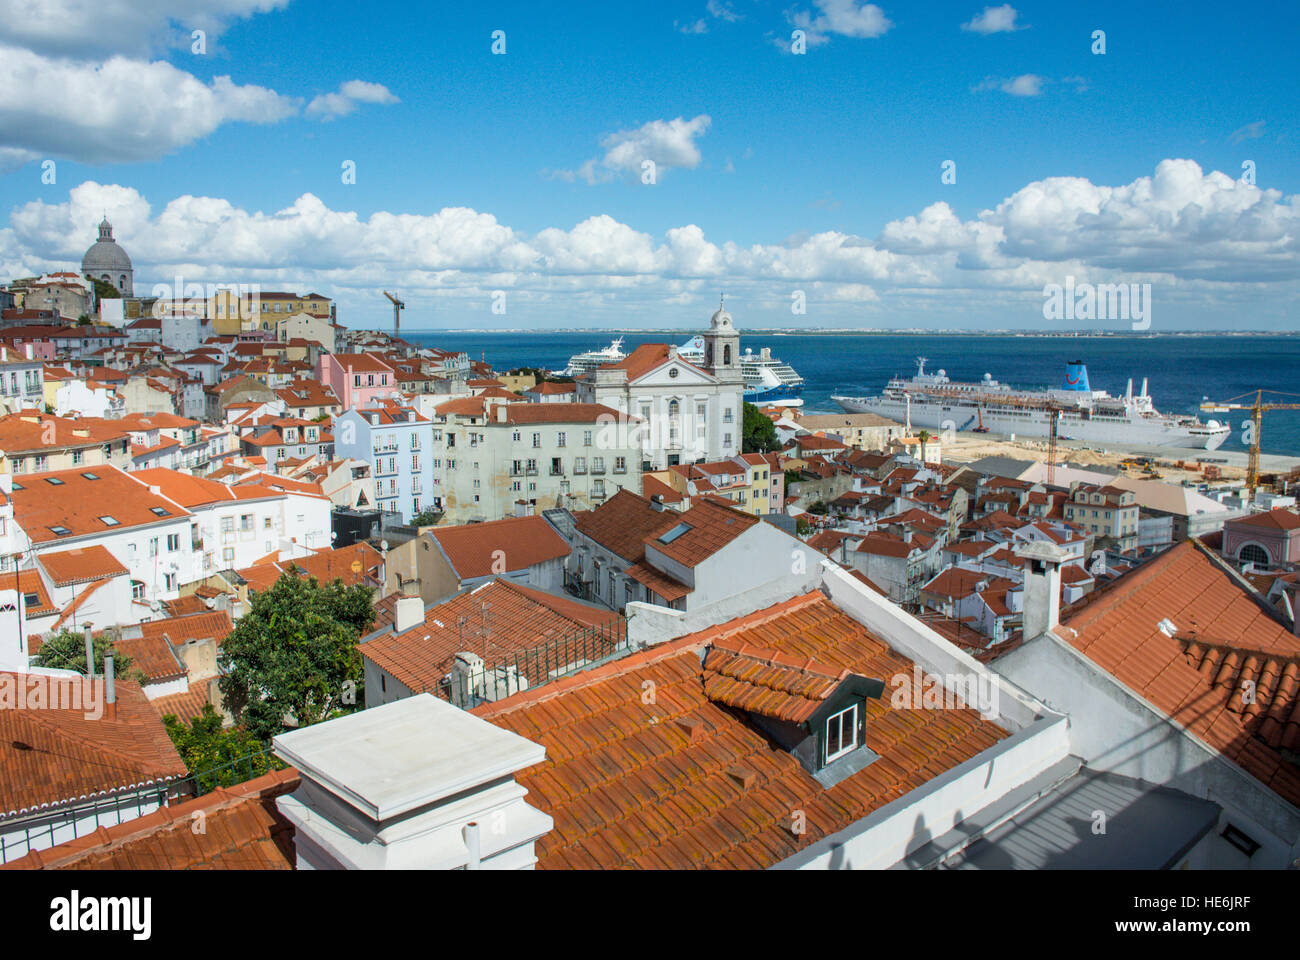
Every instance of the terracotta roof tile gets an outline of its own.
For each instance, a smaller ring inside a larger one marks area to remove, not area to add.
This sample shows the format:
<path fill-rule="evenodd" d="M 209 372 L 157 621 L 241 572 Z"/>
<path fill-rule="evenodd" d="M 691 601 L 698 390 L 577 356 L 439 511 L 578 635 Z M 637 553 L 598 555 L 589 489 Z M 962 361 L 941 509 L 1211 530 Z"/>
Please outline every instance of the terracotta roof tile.
<path fill-rule="evenodd" d="M 293 826 L 277 811 L 276 798 L 297 788 L 298 772 L 290 768 L 214 792 L 111 827 L 101 828 L 88 835 L 4 864 L 0 869 L 92 869 L 99 870 L 154 869 L 176 870 L 195 869 L 294 869 Z M 206 829 L 198 834 L 192 828 L 200 812 Z"/>
<path fill-rule="evenodd" d="M 55 586 L 66 586 L 93 581 L 105 577 L 111 577 L 128 574 L 128 569 L 101 545 L 39 554 L 37 559 Z"/>
<path fill-rule="evenodd" d="M 584 514 L 575 515 L 576 530 L 633 564 L 644 559 L 644 547 L 646 539 L 661 535 L 681 522 L 685 515 L 672 511 L 660 511 L 655 509 L 648 500 L 622 488 L 601 506 Z"/>
<path fill-rule="evenodd" d="M 0 701 L 0 815 L 115 790 L 183 776 L 187 770 L 139 685 L 122 679 L 115 684 L 117 703 L 105 704 L 102 681 L 0 672 L 0 680 L 22 695 Z M 26 709 L 21 706 L 35 701 L 37 687 L 43 697 L 44 709 Z"/>
<path fill-rule="evenodd" d="M 557 826 L 537 843 L 540 868 L 766 868 L 849 824 L 1007 736 L 971 710 L 893 710 L 889 698 L 866 701 L 866 744 L 882 755 L 876 762 L 827 790 L 737 712 L 710 698 L 705 683 L 723 684 L 726 675 L 709 665 L 731 664 L 737 655 L 759 651 L 778 662 L 774 673 L 763 673 L 761 665 L 735 662 L 736 669 L 787 687 L 818 692 L 822 674 L 901 675 L 911 684 L 912 664 L 815 592 L 472 711 L 547 747 L 548 760 L 518 776 Z M 791 813 L 798 808 L 807 812 L 807 833 L 793 834 Z M 655 696 L 649 704 L 642 697 L 645 682 L 654 683 Z M 736 775 L 753 779 L 746 790 L 738 785 Z M 931 756 L 935 742 L 943 745 L 942 754 Z M 784 663 L 802 663 L 803 673 Z"/>
<path fill-rule="evenodd" d="M 1188 731 L 1203 740 L 1293 804 L 1300 805 L 1300 779 L 1290 774 L 1278 751 L 1300 746 L 1300 699 L 1291 669 L 1300 670 L 1300 640 L 1269 614 L 1228 568 L 1193 541 L 1184 541 L 1113 583 L 1067 618 L 1059 635 Z M 1253 682 L 1254 703 L 1244 702 L 1242 680 Z M 1158 628 L 1167 619 L 1178 631 L 1172 638 Z"/>
<path fill-rule="evenodd" d="M 706 499 L 684 513 L 675 515 L 678 521 L 666 530 L 650 533 L 643 542 L 669 558 L 689 567 L 695 566 L 729 544 L 748 529 L 760 521 L 758 517 Z M 662 539 L 679 525 L 688 528 L 665 544 Z"/>
<path fill-rule="evenodd" d="M 433 528 L 425 534 L 440 546 L 461 580 L 526 569 L 532 565 L 564 557 L 571 551 L 567 542 L 542 516 L 508 518 L 482 523 Z M 504 569 L 494 569 L 499 560 L 505 564 Z"/>

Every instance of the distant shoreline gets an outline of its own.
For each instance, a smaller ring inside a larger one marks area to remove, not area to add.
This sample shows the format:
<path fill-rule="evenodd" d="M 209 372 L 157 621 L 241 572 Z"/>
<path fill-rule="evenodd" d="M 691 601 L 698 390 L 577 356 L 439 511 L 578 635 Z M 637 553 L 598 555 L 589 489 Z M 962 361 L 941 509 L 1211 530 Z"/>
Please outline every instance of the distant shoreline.
<path fill-rule="evenodd" d="M 1152 339 L 1162 337 L 1197 338 L 1220 337 L 1300 337 L 1300 331 L 1180 330 L 1141 333 L 1100 331 L 1071 333 L 1055 333 L 1044 331 L 911 330 L 854 329 L 832 328 L 768 328 L 748 327 L 741 330 L 741 335 L 792 336 L 963 336 L 1032 339 Z M 698 328 L 547 328 L 543 329 L 429 328 L 406 329 L 403 334 L 422 335 L 457 334 L 488 335 L 532 335 L 575 334 L 639 336 L 661 334 L 692 336 L 699 333 Z M 368 328 L 359 328 L 358 332 L 366 332 Z M 382 329 L 372 332 L 388 332 Z"/>

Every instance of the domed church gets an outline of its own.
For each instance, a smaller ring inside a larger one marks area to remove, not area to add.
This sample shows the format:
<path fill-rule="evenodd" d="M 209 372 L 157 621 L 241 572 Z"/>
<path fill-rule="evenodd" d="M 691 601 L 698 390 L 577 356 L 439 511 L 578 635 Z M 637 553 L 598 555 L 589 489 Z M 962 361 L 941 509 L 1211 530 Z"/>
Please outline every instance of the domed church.
<path fill-rule="evenodd" d="M 82 261 L 81 272 L 83 276 L 102 280 L 112 285 L 124 297 L 133 297 L 133 270 L 131 260 L 123 249 L 113 238 L 111 225 L 105 216 L 99 225 L 99 238 L 86 252 Z"/>

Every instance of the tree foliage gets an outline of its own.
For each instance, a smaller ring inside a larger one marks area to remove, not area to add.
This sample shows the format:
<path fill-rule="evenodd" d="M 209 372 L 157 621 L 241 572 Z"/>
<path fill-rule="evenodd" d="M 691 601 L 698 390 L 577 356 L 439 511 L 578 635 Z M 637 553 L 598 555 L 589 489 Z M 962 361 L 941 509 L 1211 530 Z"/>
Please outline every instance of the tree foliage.
<path fill-rule="evenodd" d="M 744 401 L 743 406 L 743 418 L 742 453 L 766 453 L 778 451 L 781 446 L 774 423 L 754 405 Z"/>
<path fill-rule="evenodd" d="M 808 506 L 807 511 L 812 514 L 824 516 L 829 513 L 829 508 L 825 502 L 821 500 L 817 500 Z"/>
<path fill-rule="evenodd" d="M 55 635 L 44 640 L 32 662 L 33 666 L 50 669 L 73 670 L 85 676 L 86 664 L 84 634 L 65 628 Z M 91 641 L 96 675 L 103 677 L 105 672 L 104 658 L 107 653 L 113 652 L 115 677 L 130 679 L 134 659 L 113 649 L 114 636 L 102 633 Z"/>
<path fill-rule="evenodd" d="M 420 527 L 435 525 L 439 522 L 443 515 L 441 511 L 428 508 L 413 516 L 410 523 L 411 526 Z"/>
<path fill-rule="evenodd" d="M 187 723 L 170 714 L 163 716 L 163 725 L 190 773 L 197 774 L 230 764 L 244 758 L 250 758 L 248 766 L 232 783 L 260 776 L 271 769 L 271 761 L 264 755 L 265 745 L 246 729 L 238 726 L 222 730 L 222 718 L 210 704 L 205 704 L 202 715 Z"/>
<path fill-rule="evenodd" d="M 375 621 L 371 592 L 363 585 L 345 586 L 339 579 L 325 586 L 287 571 L 270 589 L 253 595 L 250 609 L 223 642 L 219 661 L 225 674 L 219 682 L 226 706 L 256 739 L 265 742 L 290 725 L 307 726 L 362 706 L 363 668 L 357 640 Z"/>
<path fill-rule="evenodd" d="M 796 518 L 796 533 L 800 536 L 807 536 L 812 533 L 814 528 L 810 522 L 802 517 Z"/>

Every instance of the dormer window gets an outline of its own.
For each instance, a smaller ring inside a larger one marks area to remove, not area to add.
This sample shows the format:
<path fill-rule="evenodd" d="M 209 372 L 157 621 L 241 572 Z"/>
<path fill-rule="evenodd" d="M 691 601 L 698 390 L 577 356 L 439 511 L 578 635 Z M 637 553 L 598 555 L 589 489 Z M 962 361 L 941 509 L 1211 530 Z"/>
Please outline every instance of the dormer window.
<path fill-rule="evenodd" d="M 853 751 L 858 745 L 858 708 L 856 703 L 846 709 L 832 715 L 826 722 L 823 744 L 824 756 L 824 764 L 829 764 Z"/>

